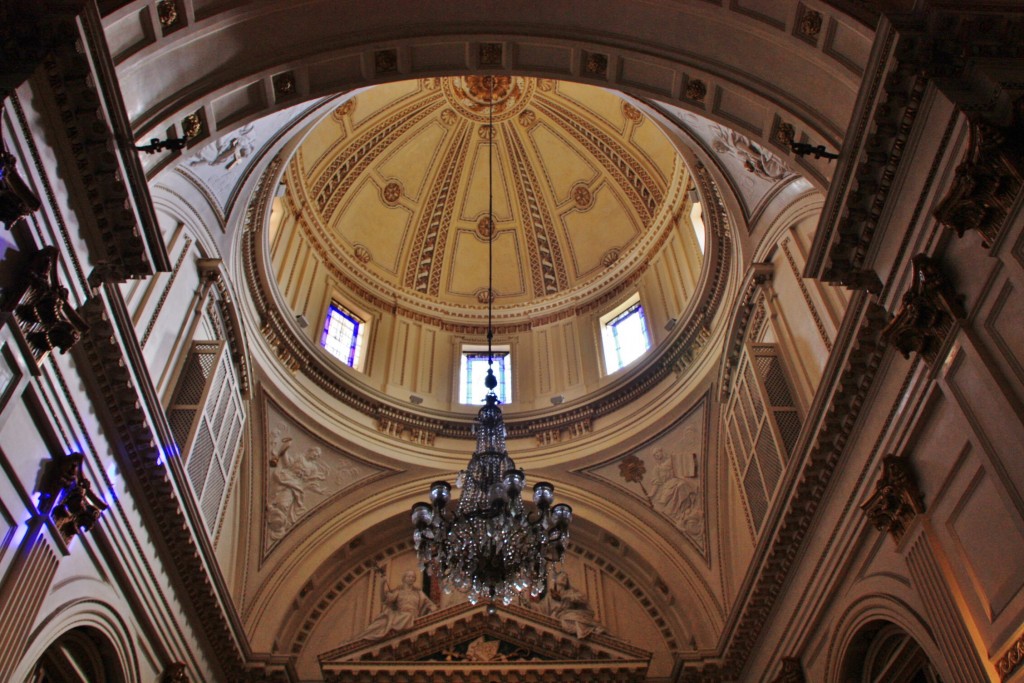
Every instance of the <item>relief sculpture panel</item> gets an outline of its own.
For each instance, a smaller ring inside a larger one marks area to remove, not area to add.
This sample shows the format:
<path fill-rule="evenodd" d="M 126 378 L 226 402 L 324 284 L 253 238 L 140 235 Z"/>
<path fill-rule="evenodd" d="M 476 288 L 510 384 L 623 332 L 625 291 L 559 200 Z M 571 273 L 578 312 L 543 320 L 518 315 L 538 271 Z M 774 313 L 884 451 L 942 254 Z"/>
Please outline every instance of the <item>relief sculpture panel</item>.
<path fill-rule="evenodd" d="M 265 549 L 267 553 L 302 520 L 330 498 L 344 494 L 358 484 L 364 484 L 385 474 L 385 470 L 343 453 L 311 434 L 294 422 L 276 405 L 267 401 L 265 446 L 266 464 Z"/>

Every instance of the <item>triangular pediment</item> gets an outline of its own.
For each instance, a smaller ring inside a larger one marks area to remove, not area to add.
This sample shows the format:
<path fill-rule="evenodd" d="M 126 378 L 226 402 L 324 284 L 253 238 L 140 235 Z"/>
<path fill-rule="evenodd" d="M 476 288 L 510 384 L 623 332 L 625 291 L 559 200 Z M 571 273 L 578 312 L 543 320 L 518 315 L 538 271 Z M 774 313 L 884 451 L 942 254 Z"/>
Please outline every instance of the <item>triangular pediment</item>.
<path fill-rule="evenodd" d="M 501 680 L 569 680 L 585 671 L 608 681 L 644 680 L 651 654 L 605 634 L 594 634 L 582 640 L 562 630 L 557 620 L 529 609 L 517 606 L 499 607 L 492 615 L 484 605 L 474 606 L 466 603 L 422 617 L 408 630 L 379 641 L 355 641 L 319 656 L 320 664 L 326 680 L 388 681 L 401 679 L 415 673 L 427 680 L 447 681 L 490 680 L 489 675 L 500 675 Z"/>

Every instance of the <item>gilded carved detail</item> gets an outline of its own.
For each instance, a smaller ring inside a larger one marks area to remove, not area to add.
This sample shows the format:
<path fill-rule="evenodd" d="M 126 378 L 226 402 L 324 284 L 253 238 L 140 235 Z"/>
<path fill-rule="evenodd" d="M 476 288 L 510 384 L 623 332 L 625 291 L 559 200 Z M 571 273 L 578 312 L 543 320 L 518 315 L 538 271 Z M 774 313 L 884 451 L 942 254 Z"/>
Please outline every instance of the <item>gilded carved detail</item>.
<path fill-rule="evenodd" d="M 871 497 L 861 506 L 870 521 L 878 530 L 890 533 L 898 543 L 913 519 L 925 510 L 921 494 L 917 486 L 915 474 L 907 457 L 888 455 L 883 459 L 881 476 Z"/>
<path fill-rule="evenodd" d="M 893 345 L 907 358 L 914 352 L 920 353 L 928 363 L 933 362 L 939 349 L 953 328 L 954 322 L 965 317 L 960 298 L 955 292 L 936 260 L 921 253 L 912 259 L 913 279 L 909 289 L 903 296 L 900 309 L 882 333 L 882 340 Z"/>
<path fill-rule="evenodd" d="M 65 542 L 69 542 L 75 535 L 92 529 L 107 506 L 91 489 L 91 483 L 82 472 L 83 456 L 80 452 L 64 455 L 58 455 L 48 462 L 40 488 L 40 508 L 49 515 Z"/>
<path fill-rule="evenodd" d="M 1000 676 L 1000 681 L 1005 681 L 1024 664 L 1024 635 L 1022 635 L 1000 656 L 996 663 L 996 668 Z"/>
<path fill-rule="evenodd" d="M 71 349 L 88 329 L 88 325 L 68 300 L 69 292 L 59 281 L 57 272 L 58 250 L 51 246 L 46 246 L 30 256 L 22 277 L 8 293 L 2 309 L 12 315 L 30 348 L 35 362 L 40 363 L 55 348 L 64 353 Z"/>
<path fill-rule="evenodd" d="M 977 121 L 971 124 L 970 144 L 964 160 L 958 167 L 949 191 L 934 212 L 936 219 L 944 226 L 955 231 L 961 237 L 968 231 L 975 231 L 979 233 L 986 248 L 991 246 L 1002 231 L 1010 210 L 1024 185 L 1024 136 L 1020 132 L 1020 123 L 1016 129 L 1001 128 Z"/>

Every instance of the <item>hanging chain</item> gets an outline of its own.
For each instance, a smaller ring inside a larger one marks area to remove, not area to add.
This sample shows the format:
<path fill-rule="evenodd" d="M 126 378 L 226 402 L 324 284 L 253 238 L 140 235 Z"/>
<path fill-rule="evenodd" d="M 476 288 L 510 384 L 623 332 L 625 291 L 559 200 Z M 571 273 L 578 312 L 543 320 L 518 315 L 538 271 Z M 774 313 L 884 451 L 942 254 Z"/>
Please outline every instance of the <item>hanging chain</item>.
<path fill-rule="evenodd" d="M 490 372 L 493 364 L 492 341 L 493 337 L 492 316 L 492 309 L 494 296 L 493 285 L 493 244 L 495 229 L 493 214 L 493 150 L 495 143 L 495 131 L 493 127 L 494 91 L 494 76 L 490 75 L 488 79 L 489 85 L 489 112 L 488 145 L 489 151 L 488 206 L 488 223 L 489 227 L 488 238 L 488 324 L 487 332 L 488 350 L 488 367 Z"/>

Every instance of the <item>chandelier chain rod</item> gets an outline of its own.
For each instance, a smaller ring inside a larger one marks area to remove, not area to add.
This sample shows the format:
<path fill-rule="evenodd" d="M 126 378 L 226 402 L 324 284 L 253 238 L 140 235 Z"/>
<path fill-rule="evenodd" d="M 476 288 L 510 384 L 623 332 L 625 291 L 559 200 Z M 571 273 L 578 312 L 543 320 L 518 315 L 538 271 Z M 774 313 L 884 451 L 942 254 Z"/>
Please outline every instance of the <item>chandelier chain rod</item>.
<path fill-rule="evenodd" d="M 489 156 L 488 177 L 488 295 L 488 325 L 487 330 L 488 352 L 488 365 L 489 371 L 493 364 L 492 339 L 493 339 L 492 310 L 494 296 L 493 283 L 493 245 L 495 229 L 493 214 L 493 158 L 496 132 L 493 127 L 494 89 L 494 76 L 490 75 L 488 79 L 489 85 L 489 100 L 488 143 Z"/>

